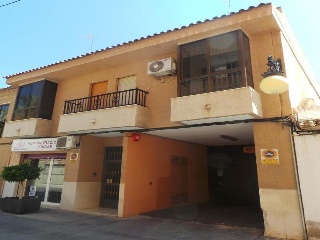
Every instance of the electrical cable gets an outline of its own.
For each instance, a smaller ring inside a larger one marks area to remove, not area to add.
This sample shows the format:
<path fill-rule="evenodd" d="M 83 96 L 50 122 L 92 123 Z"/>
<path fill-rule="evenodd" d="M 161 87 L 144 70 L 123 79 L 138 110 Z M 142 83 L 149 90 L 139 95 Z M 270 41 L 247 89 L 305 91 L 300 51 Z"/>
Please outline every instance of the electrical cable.
<path fill-rule="evenodd" d="M 22 0 L 17 0 L 6 4 L 0 5 L 0 8 L 3 7 L 14 4 L 15 3 L 19 2 Z"/>
<path fill-rule="evenodd" d="M 162 81 L 148 88 L 146 91 L 148 91 L 153 88 L 157 86 L 168 82 L 172 80 L 175 76 L 172 76 L 169 80 L 165 81 L 164 80 L 162 76 L 160 76 L 161 80 Z"/>

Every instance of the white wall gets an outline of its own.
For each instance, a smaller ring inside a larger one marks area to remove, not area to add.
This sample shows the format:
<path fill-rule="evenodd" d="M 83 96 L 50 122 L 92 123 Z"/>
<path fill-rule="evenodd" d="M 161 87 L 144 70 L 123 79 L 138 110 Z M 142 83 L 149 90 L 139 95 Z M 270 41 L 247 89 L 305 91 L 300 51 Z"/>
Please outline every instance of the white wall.
<path fill-rule="evenodd" d="M 294 136 L 297 159 L 298 170 L 300 181 L 301 191 L 304 210 L 307 229 L 308 235 L 311 239 L 320 239 L 320 135 L 303 135 L 298 136 Z"/>
<path fill-rule="evenodd" d="M 16 197 L 17 190 L 18 184 L 19 183 L 13 182 L 5 182 L 4 188 L 3 189 L 2 198 L 9 197 Z"/>

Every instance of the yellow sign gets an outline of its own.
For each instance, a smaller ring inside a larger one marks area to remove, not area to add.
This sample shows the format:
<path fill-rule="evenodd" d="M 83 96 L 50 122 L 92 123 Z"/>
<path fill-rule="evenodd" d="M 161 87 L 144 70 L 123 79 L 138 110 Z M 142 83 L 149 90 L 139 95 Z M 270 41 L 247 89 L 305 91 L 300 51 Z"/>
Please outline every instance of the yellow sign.
<path fill-rule="evenodd" d="M 69 160 L 69 164 L 76 164 L 78 162 L 78 158 L 79 154 L 77 153 L 73 153 L 75 152 L 71 153 L 70 152 Z"/>
<path fill-rule="evenodd" d="M 263 165 L 280 164 L 279 158 L 278 149 L 260 149 L 261 157 L 261 161 Z"/>

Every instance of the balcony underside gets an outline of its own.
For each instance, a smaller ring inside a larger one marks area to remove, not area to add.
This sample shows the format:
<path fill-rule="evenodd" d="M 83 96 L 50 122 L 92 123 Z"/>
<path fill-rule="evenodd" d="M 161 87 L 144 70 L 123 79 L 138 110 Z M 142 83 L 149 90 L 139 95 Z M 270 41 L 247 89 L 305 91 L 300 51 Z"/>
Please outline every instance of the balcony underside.
<path fill-rule="evenodd" d="M 32 119 L 27 119 L 12 121 L 6 122 L 3 132 L 3 137 L 12 138 L 31 138 L 42 137 L 46 137 L 51 135 L 51 127 L 52 121 L 50 120 L 35 118 L 30 118 Z"/>
<path fill-rule="evenodd" d="M 140 129 L 145 127 L 147 122 L 147 108 L 142 106 L 136 105 L 128 105 L 130 106 L 125 106 L 95 110 L 61 115 L 59 125 L 58 132 L 62 133 L 71 134 L 80 134 L 87 133 L 85 134 L 96 133 L 110 133 L 111 136 L 113 131 L 122 131 L 129 130 Z"/>
<path fill-rule="evenodd" d="M 189 125 L 213 122 L 218 122 L 240 120 L 256 118 L 261 118 L 263 117 L 261 101 L 260 95 L 250 87 L 240 88 L 221 91 L 200 94 L 180 97 L 171 99 L 171 121 Z"/>

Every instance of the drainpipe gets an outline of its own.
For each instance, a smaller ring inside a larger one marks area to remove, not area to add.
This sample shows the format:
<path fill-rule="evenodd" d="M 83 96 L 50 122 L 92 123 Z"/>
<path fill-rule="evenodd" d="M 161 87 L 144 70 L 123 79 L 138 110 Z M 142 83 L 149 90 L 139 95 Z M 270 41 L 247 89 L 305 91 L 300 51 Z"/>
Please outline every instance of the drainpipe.
<path fill-rule="evenodd" d="M 302 223 L 304 239 L 308 239 L 308 237 L 305 219 L 304 208 L 302 198 L 300 183 L 300 179 L 299 177 L 297 160 L 295 144 L 294 137 L 294 132 L 292 123 L 291 122 L 290 133 L 291 145 L 293 160 L 294 164 L 295 176 L 297 185 L 298 197 Z"/>

